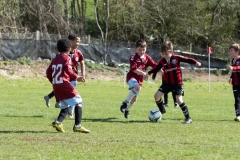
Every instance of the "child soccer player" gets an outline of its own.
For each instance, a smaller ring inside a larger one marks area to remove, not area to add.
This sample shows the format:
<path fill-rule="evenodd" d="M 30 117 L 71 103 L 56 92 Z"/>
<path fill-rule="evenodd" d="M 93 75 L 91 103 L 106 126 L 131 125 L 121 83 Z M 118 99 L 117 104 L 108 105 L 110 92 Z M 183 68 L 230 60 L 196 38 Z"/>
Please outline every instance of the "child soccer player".
<path fill-rule="evenodd" d="M 232 44 L 229 48 L 230 53 L 230 57 L 232 58 L 231 64 L 232 65 L 227 67 L 228 70 L 232 71 L 231 78 L 230 76 L 229 83 L 232 84 L 232 88 L 235 101 L 234 107 L 235 105 L 235 110 L 236 118 L 234 120 L 238 122 L 240 122 L 240 45 L 238 44 Z"/>
<path fill-rule="evenodd" d="M 69 55 L 71 57 L 72 61 L 72 68 L 75 73 L 78 74 L 78 63 L 80 63 L 81 75 L 81 82 L 85 82 L 85 68 L 84 57 L 80 50 L 77 49 L 80 44 L 81 40 L 80 41 L 80 36 L 79 36 L 76 34 L 70 34 L 68 37 L 68 38 L 71 42 L 71 51 Z M 54 92 L 52 91 L 51 93 L 45 96 L 44 97 L 44 98 L 46 102 L 47 107 L 50 107 L 50 99 L 54 96 Z M 76 81 L 72 80 L 71 83 L 76 89 Z M 56 108 L 59 108 L 58 101 L 55 105 Z M 71 118 L 71 115 L 70 116 Z"/>
<path fill-rule="evenodd" d="M 124 113 L 124 117 L 128 119 L 130 115 L 129 112 L 130 107 L 133 105 L 136 100 L 139 93 L 140 92 L 143 81 L 143 80 L 148 78 L 148 73 L 146 72 L 146 68 L 150 66 L 150 67 L 154 68 L 156 65 L 156 64 L 150 56 L 146 54 L 147 45 L 145 41 L 141 39 L 137 41 L 136 40 L 135 49 L 136 53 L 134 55 L 130 56 L 130 69 L 128 73 L 127 72 L 126 80 L 129 86 L 129 89 L 130 91 L 128 95 L 125 100 L 126 101 L 123 101 L 121 106 L 120 107 L 120 111 Z"/>
<path fill-rule="evenodd" d="M 50 65 L 49 66 L 46 71 L 47 77 L 52 84 L 53 86 L 54 94 L 57 100 L 59 100 L 60 108 L 61 110 L 58 117 L 56 121 L 52 122 L 52 126 L 59 132 L 65 132 L 63 128 L 62 121 L 64 120 L 68 113 L 69 106 L 73 106 L 75 113 L 75 122 L 73 128 L 73 132 L 78 132 L 89 133 L 90 131 L 82 126 L 81 127 L 82 113 L 82 99 L 75 88 L 74 87 L 70 82 L 71 80 L 80 81 L 81 81 L 83 77 L 80 77 L 73 71 L 72 66 L 71 57 L 70 59 L 69 54 L 71 50 L 71 44 L 70 40 L 66 39 L 60 39 L 57 43 L 57 47 L 58 51 L 60 54 L 54 58 Z"/>
<path fill-rule="evenodd" d="M 166 83 L 162 84 L 154 96 L 156 103 L 161 113 L 164 114 L 166 111 L 163 105 L 163 103 L 162 96 L 167 93 L 169 92 L 173 92 L 176 96 L 176 100 L 182 111 L 185 117 L 185 119 L 184 123 L 187 124 L 192 123 L 192 119 L 190 117 L 187 105 L 184 102 L 182 97 L 184 94 L 182 79 L 182 75 L 180 66 L 180 62 L 183 62 L 191 64 L 196 64 L 196 66 L 201 66 L 201 63 L 195 60 L 195 59 L 184 57 L 179 55 L 175 55 L 173 52 L 173 46 L 171 42 L 167 41 L 162 44 L 160 49 L 162 56 L 162 57 L 159 61 L 156 67 L 148 72 L 149 74 L 153 73 L 152 78 L 155 79 L 156 77 L 157 72 L 161 69 L 163 69 L 163 73 L 166 81 Z"/>

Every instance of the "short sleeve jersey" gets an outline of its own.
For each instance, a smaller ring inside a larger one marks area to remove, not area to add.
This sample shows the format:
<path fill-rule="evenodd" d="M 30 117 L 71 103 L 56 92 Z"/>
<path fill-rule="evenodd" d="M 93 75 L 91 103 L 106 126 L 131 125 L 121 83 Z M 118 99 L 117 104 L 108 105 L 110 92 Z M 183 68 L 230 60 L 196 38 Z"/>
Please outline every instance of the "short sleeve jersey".
<path fill-rule="evenodd" d="M 156 65 L 156 61 L 155 63 L 152 58 L 149 55 L 145 54 L 144 55 L 142 59 L 136 52 L 134 55 L 130 56 L 130 69 L 127 75 L 126 80 L 127 82 L 132 78 L 136 79 L 140 86 L 142 86 L 143 80 L 144 80 L 143 77 L 144 76 L 138 75 L 135 73 L 133 72 L 137 69 L 141 70 L 142 71 L 146 72 L 147 67 L 152 67 L 153 69 Z"/>
<path fill-rule="evenodd" d="M 78 74 L 78 62 L 80 62 L 84 60 L 84 57 L 80 50 L 76 49 L 72 52 L 70 52 L 69 56 L 71 57 L 72 61 L 72 68 L 75 73 Z"/>
<path fill-rule="evenodd" d="M 52 84 L 53 86 L 54 94 L 56 98 L 57 101 L 72 98 L 78 94 L 77 90 L 71 85 L 70 80 L 76 80 L 78 76 L 77 74 L 73 72 L 72 68 L 72 64 L 71 59 L 67 54 L 60 54 L 54 58 L 49 66 L 46 71 L 47 77 Z"/>

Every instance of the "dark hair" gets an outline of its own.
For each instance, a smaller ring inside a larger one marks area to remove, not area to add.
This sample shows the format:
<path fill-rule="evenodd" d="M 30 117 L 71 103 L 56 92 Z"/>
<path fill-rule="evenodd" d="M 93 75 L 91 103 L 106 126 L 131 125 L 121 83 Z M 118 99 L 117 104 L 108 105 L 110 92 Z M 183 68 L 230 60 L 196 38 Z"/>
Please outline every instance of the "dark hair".
<path fill-rule="evenodd" d="M 146 41 L 142 39 L 140 39 L 136 41 L 135 45 L 136 49 L 138 47 L 143 47 L 141 48 L 147 47 Z"/>
<path fill-rule="evenodd" d="M 170 50 L 173 51 L 173 44 L 169 41 L 167 41 L 163 43 L 162 44 L 160 48 L 161 53 L 166 52 Z"/>
<path fill-rule="evenodd" d="M 69 34 L 68 38 L 69 40 L 73 40 L 77 39 L 78 36 L 79 38 L 79 35 L 75 34 Z"/>
<path fill-rule="evenodd" d="M 69 39 L 61 39 L 57 41 L 57 48 L 58 52 L 63 53 L 69 50 L 70 47 L 71 49 L 71 43 Z"/>

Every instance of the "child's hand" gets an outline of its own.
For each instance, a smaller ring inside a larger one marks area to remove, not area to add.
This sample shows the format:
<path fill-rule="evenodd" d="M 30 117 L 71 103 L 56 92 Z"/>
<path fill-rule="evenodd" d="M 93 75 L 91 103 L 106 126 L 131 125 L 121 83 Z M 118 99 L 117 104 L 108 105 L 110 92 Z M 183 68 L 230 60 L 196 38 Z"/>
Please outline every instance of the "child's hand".
<path fill-rule="evenodd" d="M 227 69 L 228 70 L 233 70 L 233 67 L 232 66 L 228 66 Z"/>
<path fill-rule="evenodd" d="M 80 75 L 77 79 L 78 82 L 85 82 L 85 77 L 81 76 Z"/>
<path fill-rule="evenodd" d="M 229 84 L 232 84 L 232 78 L 229 79 Z"/>
<path fill-rule="evenodd" d="M 148 79 L 148 73 L 145 73 L 143 76 L 144 81 L 145 80 Z"/>
<path fill-rule="evenodd" d="M 161 68 L 160 71 L 162 73 L 164 73 L 164 69 L 163 71 L 164 68 Z"/>
<path fill-rule="evenodd" d="M 202 65 L 200 64 L 202 63 L 198 62 L 197 61 L 196 66 L 200 67 Z"/>

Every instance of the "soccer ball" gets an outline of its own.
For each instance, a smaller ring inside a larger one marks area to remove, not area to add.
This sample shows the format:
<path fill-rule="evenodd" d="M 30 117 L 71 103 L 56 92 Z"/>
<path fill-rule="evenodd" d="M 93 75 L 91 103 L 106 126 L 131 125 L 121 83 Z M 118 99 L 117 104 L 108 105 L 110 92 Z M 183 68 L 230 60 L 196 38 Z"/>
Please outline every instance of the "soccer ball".
<path fill-rule="evenodd" d="M 162 116 L 161 112 L 160 111 L 156 109 L 153 109 L 149 112 L 148 117 L 151 122 L 157 122 L 161 120 Z"/>

